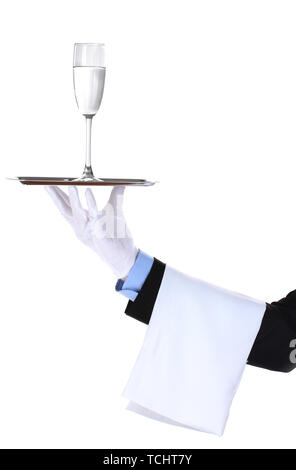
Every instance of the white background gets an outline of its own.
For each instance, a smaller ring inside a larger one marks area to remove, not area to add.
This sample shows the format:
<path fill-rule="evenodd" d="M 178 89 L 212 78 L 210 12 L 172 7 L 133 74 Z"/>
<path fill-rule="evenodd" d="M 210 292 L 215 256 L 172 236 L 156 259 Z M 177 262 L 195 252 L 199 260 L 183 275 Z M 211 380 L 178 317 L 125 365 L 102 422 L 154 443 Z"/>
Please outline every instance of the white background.
<path fill-rule="evenodd" d="M 0 447 L 161 448 L 295 447 L 295 373 L 283 374 L 247 367 L 222 438 L 152 421 L 126 410 L 126 403 L 121 394 L 140 348 L 146 327 L 123 314 L 126 300 L 114 291 L 115 278 L 98 257 L 78 241 L 42 187 L 26 187 L 3 178 L 12 175 L 39 175 L 78 176 L 82 170 L 84 155 L 84 123 L 76 108 L 72 84 L 72 51 L 74 42 L 105 42 L 107 49 L 107 77 L 102 107 L 94 121 L 93 166 L 98 176 L 155 178 L 161 182 L 152 188 L 131 188 L 126 191 L 125 212 L 137 246 L 176 268 L 227 288 L 268 301 L 277 300 L 295 288 L 296 242 L 295 204 L 296 118 L 296 6 L 294 1 L 87 0 L 69 1 L 6 0 L 1 2 L 0 20 L 1 218 L 0 415 Z M 104 204 L 110 191 L 98 187 L 95 191 L 99 206 Z"/>

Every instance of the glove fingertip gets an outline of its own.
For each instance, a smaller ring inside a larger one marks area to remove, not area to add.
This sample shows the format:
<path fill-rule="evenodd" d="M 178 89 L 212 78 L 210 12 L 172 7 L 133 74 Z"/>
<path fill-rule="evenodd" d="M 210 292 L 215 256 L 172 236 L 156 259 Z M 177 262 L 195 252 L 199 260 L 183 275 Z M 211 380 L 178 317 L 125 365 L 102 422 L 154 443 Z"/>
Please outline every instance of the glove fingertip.
<path fill-rule="evenodd" d="M 94 197 L 93 193 L 90 188 L 87 188 L 85 192 L 85 195 L 87 199 L 92 200 L 94 199 Z"/>
<path fill-rule="evenodd" d="M 85 196 L 89 209 L 93 209 L 96 208 L 96 203 L 95 198 L 91 189 L 87 188 L 85 192 Z"/>
<path fill-rule="evenodd" d="M 108 202 L 114 207 L 118 206 L 118 198 L 120 198 L 119 201 L 120 205 L 122 204 L 123 196 L 125 190 L 125 186 L 121 185 L 117 186 L 114 186 L 111 192 L 110 197 Z"/>
<path fill-rule="evenodd" d="M 69 186 L 68 189 L 69 198 L 72 209 L 73 211 L 74 207 L 76 210 L 82 210 L 81 202 L 80 201 L 79 194 L 76 186 Z"/>
<path fill-rule="evenodd" d="M 45 191 L 49 194 L 55 193 L 54 192 L 54 190 L 55 186 L 47 185 L 45 186 L 44 187 Z"/>
<path fill-rule="evenodd" d="M 119 194 L 123 194 L 125 190 L 126 186 L 122 185 L 119 185 L 114 187 L 114 191 L 117 195 Z"/>
<path fill-rule="evenodd" d="M 69 196 L 76 196 L 77 194 L 77 188 L 74 186 L 68 186 L 68 192 Z"/>

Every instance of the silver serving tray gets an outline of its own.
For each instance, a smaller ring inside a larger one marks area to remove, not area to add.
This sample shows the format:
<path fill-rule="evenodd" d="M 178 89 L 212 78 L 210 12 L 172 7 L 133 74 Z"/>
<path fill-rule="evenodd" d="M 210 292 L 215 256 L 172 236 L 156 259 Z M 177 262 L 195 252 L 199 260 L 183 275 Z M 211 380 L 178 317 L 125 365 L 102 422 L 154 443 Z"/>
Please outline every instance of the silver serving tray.
<path fill-rule="evenodd" d="M 95 186 L 114 186 L 118 185 L 131 186 L 151 186 L 155 184 L 155 182 L 150 181 L 143 179 L 112 178 L 100 178 L 96 180 L 85 180 L 77 178 L 69 177 L 35 177 L 19 176 L 17 177 L 7 178 L 12 180 L 16 180 L 23 184 L 28 185 L 68 185 Z"/>

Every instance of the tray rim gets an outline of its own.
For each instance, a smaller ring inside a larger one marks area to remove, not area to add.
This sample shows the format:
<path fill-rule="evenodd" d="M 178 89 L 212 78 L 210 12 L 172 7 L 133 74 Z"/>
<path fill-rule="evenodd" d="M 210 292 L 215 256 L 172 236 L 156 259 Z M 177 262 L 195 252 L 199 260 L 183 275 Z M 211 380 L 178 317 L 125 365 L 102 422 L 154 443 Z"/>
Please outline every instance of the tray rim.
<path fill-rule="evenodd" d="M 114 186 L 118 185 L 127 186 L 152 186 L 157 182 L 144 179 L 128 178 L 101 178 L 102 181 L 85 181 L 81 180 L 75 181 L 78 177 L 54 177 L 32 176 L 16 176 L 14 177 L 7 177 L 7 179 L 12 180 L 18 181 L 22 184 L 27 185 L 36 185 L 40 186 L 53 185 L 62 185 L 89 186 Z"/>

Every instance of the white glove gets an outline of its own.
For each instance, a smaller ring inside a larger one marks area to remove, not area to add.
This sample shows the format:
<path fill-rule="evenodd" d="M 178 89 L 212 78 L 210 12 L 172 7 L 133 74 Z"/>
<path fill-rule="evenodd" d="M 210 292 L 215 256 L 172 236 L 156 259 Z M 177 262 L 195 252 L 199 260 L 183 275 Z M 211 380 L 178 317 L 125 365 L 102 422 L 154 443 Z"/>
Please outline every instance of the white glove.
<path fill-rule="evenodd" d="M 62 214 L 73 228 L 78 239 L 91 248 L 99 255 L 102 260 L 106 262 L 118 278 L 123 278 L 127 276 L 135 261 L 138 251 L 134 243 L 126 224 L 122 208 L 124 190 L 125 186 L 117 186 L 113 188 L 108 202 L 102 210 L 98 211 L 95 199 L 92 191 L 88 188 L 85 193 L 88 210 L 83 209 L 80 201 L 77 188 L 74 186 L 69 186 L 68 190 L 69 196 L 56 186 L 45 186 L 45 188 Z"/>

